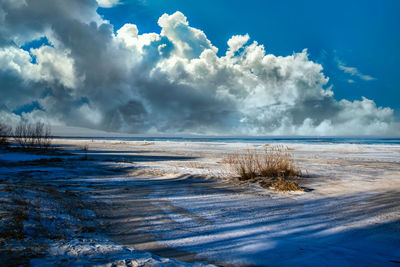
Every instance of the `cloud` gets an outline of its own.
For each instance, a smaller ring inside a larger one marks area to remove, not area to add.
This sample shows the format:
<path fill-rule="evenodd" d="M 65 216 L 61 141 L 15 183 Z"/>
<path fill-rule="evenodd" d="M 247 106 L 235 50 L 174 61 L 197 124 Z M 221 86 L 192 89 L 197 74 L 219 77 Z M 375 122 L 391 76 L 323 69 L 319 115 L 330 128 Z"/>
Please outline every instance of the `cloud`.
<path fill-rule="evenodd" d="M 96 0 L 99 6 L 105 8 L 109 8 L 117 5 L 120 4 L 119 0 Z"/>
<path fill-rule="evenodd" d="M 188 19 L 180 12 L 162 15 L 158 21 L 160 32 L 140 33 L 140 27 L 134 24 L 126 24 L 115 31 L 112 25 L 96 14 L 97 4 L 94 0 L 46 1 L 25 0 L 24 4 L 12 5 L 2 0 L 0 6 L 0 14 L 8 14 L 0 19 L 0 119 L 14 122 L 20 120 L 45 120 L 55 125 L 134 133 L 183 133 L 241 135 L 279 135 L 392 134 L 399 130 L 391 108 L 377 106 L 373 101 L 365 98 L 356 101 L 336 100 L 321 65 L 309 60 L 307 49 L 286 57 L 269 54 L 261 44 L 251 40 L 249 35 L 237 35 L 228 40 L 228 49 L 221 57 L 204 32 L 190 26 Z M 48 43 L 27 51 L 21 48 L 25 43 L 47 37 Z M 31 105 L 34 109 L 20 114 L 13 113 L 25 105 Z"/>
<path fill-rule="evenodd" d="M 248 42 L 250 38 L 248 34 L 244 35 L 236 35 L 231 37 L 228 41 L 228 47 L 227 56 L 232 57 L 234 56 L 237 51 L 241 48 Z"/>
<path fill-rule="evenodd" d="M 375 80 L 377 79 L 369 75 L 362 74 L 357 68 L 353 67 L 349 67 L 344 64 L 340 61 L 338 63 L 338 68 L 345 72 L 346 73 L 350 74 L 351 76 L 355 76 L 365 81 L 370 81 Z M 354 82 L 353 79 L 352 81 Z"/>

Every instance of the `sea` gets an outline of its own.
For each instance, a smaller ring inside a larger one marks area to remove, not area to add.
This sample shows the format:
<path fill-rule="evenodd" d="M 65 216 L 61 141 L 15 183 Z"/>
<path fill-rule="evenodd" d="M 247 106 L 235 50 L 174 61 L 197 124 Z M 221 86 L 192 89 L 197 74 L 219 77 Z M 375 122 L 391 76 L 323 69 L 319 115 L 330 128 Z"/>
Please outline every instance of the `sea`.
<path fill-rule="evenodd" d="M 65 139 L 66 138 L 70 139 L 85 140 L 89 139 L 96 140 L 126 141 L 143 141 L 152 142 L 156 141 L 183 142 L 210 142 L 233 143 L 292 143 L 315 144 L 375 144 L 400 145 L 400 136 L 392 137 L 302 137 L 294 136 L 284 137 L 280 136 L 268 137 L 212 137 L 206 136 L 208 137 L 167 137 L 165 136 L 161 137 L 141 136 L 131 137 L 106 137 L 74 136 L 70 137 L 64 136 L 57 136 L 53 138 Z"/>

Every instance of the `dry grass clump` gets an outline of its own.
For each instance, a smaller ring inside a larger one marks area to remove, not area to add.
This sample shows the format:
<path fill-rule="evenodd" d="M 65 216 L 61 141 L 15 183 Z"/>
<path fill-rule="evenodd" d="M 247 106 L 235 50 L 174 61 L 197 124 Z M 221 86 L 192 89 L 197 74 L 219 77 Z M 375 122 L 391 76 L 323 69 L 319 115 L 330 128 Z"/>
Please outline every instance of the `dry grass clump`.
<path fill-rule="evenodd" d="M 257 182 L 264 187 L 272 187 L 276 190 L 283 191 L 288 191 L 301 190 L 295 179 L 302 176 L 301 170 L 295 164 L 292 154 L 289 153 L 287 146 L 278 145 L 273 146 L 266 146 L 262 151 L 256 150 L 248 150 L 244 153 L 237 153 L 226 156 L 225 162 L 230 166 L 231 170 L 240 180 L 244 181 Z"/>
<path fill-rule="evenodd" d="M 288 178 L 278 177 L 278 179 L 274 182 L 272 183 L 271 187 L 278 191 L 303 191 L 303 189 L 301 189 L 297 182 L 289 179 Z"/>

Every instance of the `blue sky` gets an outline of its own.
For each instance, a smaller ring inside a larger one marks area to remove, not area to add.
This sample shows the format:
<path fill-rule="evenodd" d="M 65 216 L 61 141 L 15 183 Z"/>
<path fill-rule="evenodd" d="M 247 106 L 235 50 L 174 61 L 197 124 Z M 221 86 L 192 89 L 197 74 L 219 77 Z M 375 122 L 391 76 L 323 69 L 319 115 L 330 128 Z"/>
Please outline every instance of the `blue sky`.
<path fill-rule="evenodd" d="M 279 1 L 264 1 L 250 0 L 246 1 L 230 0 L 209 1 L 157 0 L 124 1 L 119 5 L 112 8 L 99 8 L 97 12 L 112 23 L 116 31 L 126 23 L 132 23 L 137 25 L 140 33 L 161 31 L 156 21 L 164 13 L 171 14 L 178 10 L 186 15 L 191 26 L 203 30 L 214 45 L 219 48 L 219 54 L 224 53 L 227 47 L 226 41 L 233 35 L 249 33 L 250 37 L 265 46 L 267 53 L 284 56 L 300 51 L 307 47 L 311 59 L 323 65 L 325 75 L 329 77 L 336 99 L 359 99 L 364 96 L 375 101 L 378 106 L 388 106 L 395 109 L 397 119 L 400 114 L 400 73 L 398 65 L 400 61 L 400 1 L 318 1 L 314 0 L 304 1 L 287 0 Z M 345 72 L 339 65 L 356 69 Z"/>

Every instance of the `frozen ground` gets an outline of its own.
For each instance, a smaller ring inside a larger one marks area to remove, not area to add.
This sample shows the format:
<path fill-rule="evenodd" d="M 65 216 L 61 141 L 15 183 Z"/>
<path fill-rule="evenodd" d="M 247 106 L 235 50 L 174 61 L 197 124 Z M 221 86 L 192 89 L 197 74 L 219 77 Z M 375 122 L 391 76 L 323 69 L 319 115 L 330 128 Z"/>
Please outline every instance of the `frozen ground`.
<path fill-rule="evenodd" d="M 333 145 L 287 144 L 302 170 L 311 176 L 300 181 L 306 192 L 280 193 L 265 190 L 256 185 L 240 184 L 229 179 L 229 174 L 222 160 L 225 154 L 249 148 L 261 148 L 264 144 L 165 142 L 128 142 L 77 140 L 55 140 L 58 144 L 78 155 L 72 156 L 51 156 L 62 159 L 45 161 L 25 155 L 22 162 L 15 161 L 20 157 L 0 155 L 0 166 L 2 217 L 1 254 L 4 259 L 27 258 L 31 264 L 56 263 L 65 265 L 119 263 L 129 266 L 129 260 L 155 263 L 181 265 L 185 262 L 200 262 L 221 265 L 266 265 L 271 266 L 308 265 L 347 266 L 353 265 L 370 266 L 397 265 L 400 261 L 400 145 L 363 145 L 337 144 Z M 9 218 L 21 218 L 19 224 L 11 223 Z M 25 206 L 21 215 L 12 208 Z M 86 145 L 90 148 L 87 152 L 78 149 Z M 19 231 L 7 233 L 7 227 Z"/>
<path fill-rule="evenodd" d="M 115 176 L 126 171 L 130 167 L 122 168 L 112 161 L 88 160 L 85 156 L 85 152 L 72 149 L 73 154 L 55 153 L 46 156 L 31 153 L 0 151 L 0 266 L 129 266 L 202 266 L 206 264 L 197 263 L 191 264 L 160 257 L 145 251 L 139 251 L 129 246 L 125 246 L 109 239 L 104 233 L 105 225 L 100 215 L 94 211 L 106 204 L 95 200 L 92 194 L 92 186 L 102 186 L 92 182 L 100 177 L 110 183 L 114 183 Z"/>

